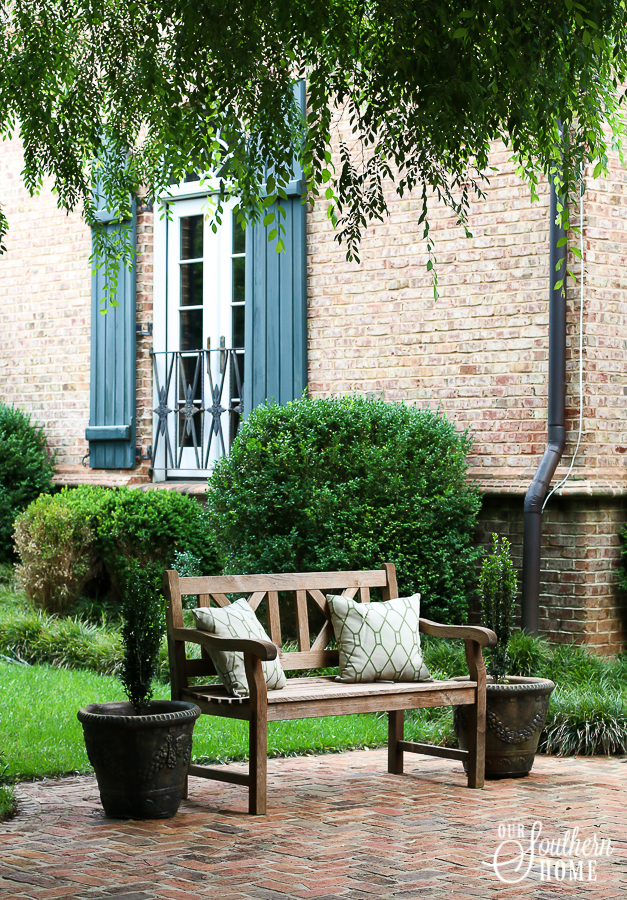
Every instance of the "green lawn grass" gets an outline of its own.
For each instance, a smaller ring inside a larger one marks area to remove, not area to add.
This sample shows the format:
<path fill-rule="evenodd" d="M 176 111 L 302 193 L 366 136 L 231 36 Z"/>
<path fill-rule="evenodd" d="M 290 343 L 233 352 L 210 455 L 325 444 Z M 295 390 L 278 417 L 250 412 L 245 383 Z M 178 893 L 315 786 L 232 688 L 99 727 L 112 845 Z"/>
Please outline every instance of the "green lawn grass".
<path fill-rule="evenodd" d="M 0 751 L 8 767 L 6 775 L 11 780 L 90 771 L 80 724 L 76 718 L 77 709 L 89 703 L 125 699 L 119 679 L 83 670 L 65 670 L 42 666 L 25 666 L 0 662 Z M 290 756 L 307 753 L 335 752 L 347 749 L 381 746 L 387 739 L 387 717 L 369 714 L 269 723 L 268 750 L 270 756 Z M 248 756 L 247 725 L 240 721 L 204 716 L 197 722 L 194 734 L 193 756 L 196 761 L 211 762 L 244 759 Z M 453 742 L 451 709 L 419 710 L 407 717 L 407 738 L 438 743 Z M 169 694 L 167 685 L 157 684 L 154 697 L 167 698 Z"/>

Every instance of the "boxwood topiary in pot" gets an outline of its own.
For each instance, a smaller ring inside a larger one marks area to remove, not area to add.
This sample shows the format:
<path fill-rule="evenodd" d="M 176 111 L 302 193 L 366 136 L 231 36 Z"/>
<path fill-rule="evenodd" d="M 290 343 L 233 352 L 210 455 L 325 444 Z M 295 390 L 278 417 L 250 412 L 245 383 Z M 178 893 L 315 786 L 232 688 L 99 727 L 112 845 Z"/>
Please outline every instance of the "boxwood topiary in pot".
<path fill-rule="evenodd" d="M 160 572 L 155 565 L 144 565 L 132 560 L 127 563 L 122 613 L 124 658 L 121 679 L 129 701 L 92 704 L 78 711 L 78 719 L 82 723 L 88 757 L 95 771 L 105 813 L 111 817 L 165 818 L 175 815 L 183 795 L 191 753 L 193 728 L 200 711 L 193 703 L 152 700 L 152 683 L 156 668 L 160 641 L 163 631 L 163 607 L 159 584 Z"/>
<path fill-rule="evenodd" d="M 554 683 L 548 679 L 507 675 L 509 660 L 509 646 L 512 630 L 514 606 L 517 589 L 516 575 L 511 559 L 509 542 L 493 533 L 493 551 L 483 563 L 479 583 L 482 602 L 482 624 L 497 633 L 498 643 L 491 651 L 488 663 L 486 757 L 486 778 L 518 777 L 527 775 L 532 767 L 540 735 L 546 719 L 550 695 L 554 688 Z M 454 707 L 454 727 L 461 749 L 467 749 L 469 741 L 465 707 Z"/>

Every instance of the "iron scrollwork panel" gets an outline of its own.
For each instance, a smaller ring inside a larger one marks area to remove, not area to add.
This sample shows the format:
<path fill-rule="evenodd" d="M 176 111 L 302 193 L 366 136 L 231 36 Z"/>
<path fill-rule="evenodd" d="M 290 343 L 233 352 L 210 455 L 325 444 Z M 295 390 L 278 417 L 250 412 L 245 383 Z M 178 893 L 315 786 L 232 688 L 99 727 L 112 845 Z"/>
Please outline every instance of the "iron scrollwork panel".
<path fill-rule="evenodd" d="M 236 435 L 243 413 L 243 382 L 240 363 L 243 355 L 241 350 L 221 347 L 215 350 L 157 352 L 151 351 L 156 401 L 153 411 L 156 417 L 153 459 L 157 463 L 159 448 L 163 442 L 164 465 L 155 468 L 174 470 L 195 468 L 201 471 L 209 469 L 214 436 L 218 444 L 218 456 L 226 455 Z M 183 456 L 186 449 L 193 449 L 192 464 Z M 217 362 L 219 374 L 214 377 Z"/>

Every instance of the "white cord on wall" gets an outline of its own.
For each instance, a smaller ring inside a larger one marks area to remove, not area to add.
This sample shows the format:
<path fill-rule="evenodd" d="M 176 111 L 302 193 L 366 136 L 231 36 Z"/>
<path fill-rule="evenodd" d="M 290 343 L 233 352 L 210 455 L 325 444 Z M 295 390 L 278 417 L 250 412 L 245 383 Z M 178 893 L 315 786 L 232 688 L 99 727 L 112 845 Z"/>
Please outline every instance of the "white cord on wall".
<path fill-rule="evenodd" d="M 585 185 L 582 172 L 580 202 L 580 250 L 581 256 L 580 279 L 580 305 L 579 328 L 579 430 L 576 444 L 569 468 L 565 476 L 550 492 L 545 499 L 542 507 L 543 511 L 551 496 L 566 483 L 571 474 L 577 455 L 581 441 L 583 426 L 583 322 L 584 300 L 584 249 L 583 226 L 583 202 Z"/>

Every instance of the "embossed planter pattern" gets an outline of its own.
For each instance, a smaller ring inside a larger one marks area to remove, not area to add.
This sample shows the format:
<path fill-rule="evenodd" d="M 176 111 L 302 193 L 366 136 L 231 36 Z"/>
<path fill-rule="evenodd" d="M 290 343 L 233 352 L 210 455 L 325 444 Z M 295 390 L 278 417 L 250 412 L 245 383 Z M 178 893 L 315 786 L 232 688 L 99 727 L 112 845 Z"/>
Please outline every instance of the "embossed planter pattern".
<path fill-rule="evenodd" d="M 193 727 L 201 711 L 192 703 L 173 701 L 152 701 L 146 715 L 136 715 L 131 704 L 127 702 L 115 702 L 89 705 L 81 709 L 77 715 L 82 724 L 88 757 L 95 771 L 103 807 L 107 817 L 168 818 L 175 814 L 181 801 L 191 756 Z"/>
<path fill-rule="evenodd" d="M 553 682 L 547 679 L 513 676 L 508 676 L 508 684 L 494 684 L 489 677 L 487 687 L 486 778 L 520 777 L 528 774 L 532 767 L 540 735 L 546 719 L 550 696 L 555 686 Z M 461 749 L 468 749 L 468 730 L 467 707 L 458 705 L 454 710 L 454 728 Z"/>

